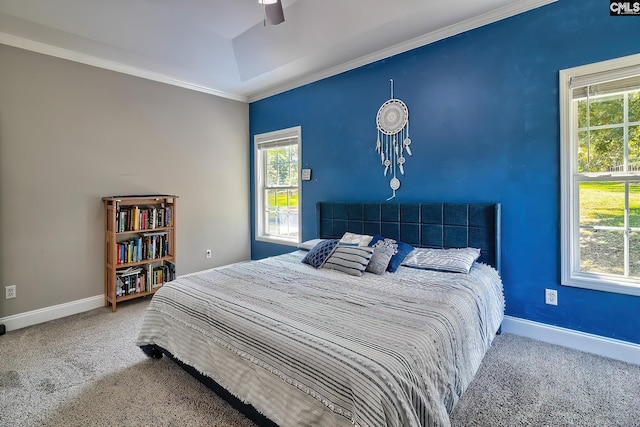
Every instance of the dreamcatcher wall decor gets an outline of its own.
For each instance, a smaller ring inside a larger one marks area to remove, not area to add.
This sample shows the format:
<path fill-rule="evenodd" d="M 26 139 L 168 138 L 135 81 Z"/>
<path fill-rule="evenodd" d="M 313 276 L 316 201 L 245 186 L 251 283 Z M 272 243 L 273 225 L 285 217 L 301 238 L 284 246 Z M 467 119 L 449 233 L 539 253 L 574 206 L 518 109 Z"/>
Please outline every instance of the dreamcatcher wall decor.
<path fill-rule="evenodd" d="M 379 153 L 384 170 L 384 176 L 392 176 L 389 183 L 394 194 L 386 200 L 396 197 L 396 191 L 400 186 L 400 181 L 397 176 L 398 169 L 401 175 L 404 175 L 404 166 L 406 159 L 404 156 L 405 151 L 410 157 L 412 154 L 410 147 L 411 141 L 409 134 L 408 108 L 404 102 L 394 98 L 393 83 L 393 79 L 390 80 L 391 90 L 391 98 L 382 104 L 377 113 L 376 121 L 378 132 L 376 146 L 376 152 Z"/>

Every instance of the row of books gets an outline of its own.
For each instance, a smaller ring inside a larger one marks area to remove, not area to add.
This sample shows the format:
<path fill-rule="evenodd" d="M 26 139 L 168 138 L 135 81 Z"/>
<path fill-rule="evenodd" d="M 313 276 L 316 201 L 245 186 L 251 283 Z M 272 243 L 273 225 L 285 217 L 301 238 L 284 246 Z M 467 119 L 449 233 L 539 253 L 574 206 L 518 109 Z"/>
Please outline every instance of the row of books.
<path fill-rule="evenodd" d="M 166 231 L 162 232 L 145 233 L 138 237 L 120 242 L 116 245 L 117 257 L 117 264 L 121 264 L 130 263 L 159 258 L 169 255 L 169 240 Z"/>
<path fill-rule="evenodd" d="M 175 264 L 166 260 L 162 265 L 155 266 L 151 264 L 144 267 L 134 268 L 129 268 L 125 270 L 120 270 L 116 272 L 116 296 L 118 297 L 141 292 L 149 292 L 161 286 L 165 283 L 175 279 Z"/>
<path fill-rule="evenodd" d="M 116 232 L 147 230 L 165 227 L 171 227 L 172 223 L 172 207 L 170 206 L 160 208 L 154 207 L 143 207 L 133 206 L 131 207 L 118 207 L 116 211 Z"/>

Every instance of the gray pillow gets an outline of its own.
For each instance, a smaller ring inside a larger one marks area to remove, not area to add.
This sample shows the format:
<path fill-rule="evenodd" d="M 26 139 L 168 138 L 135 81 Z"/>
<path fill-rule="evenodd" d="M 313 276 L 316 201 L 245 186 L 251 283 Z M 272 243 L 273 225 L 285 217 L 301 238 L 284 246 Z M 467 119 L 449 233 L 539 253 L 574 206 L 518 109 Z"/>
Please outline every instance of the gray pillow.
<path fill-rule="evenodd" d="M 379 246 L 373 245 L 373 254 L 369 263 L 367 266 L 366 271 L 371 272 L 377 274 L 382 274 L 386 271 L 390 261 L 393 256 L 396 250 L 392 247 L 379 245 Z"/>
<path fill-rule="evenodd" d="M 338 245 L 321 267 L 324 268 L 338 270 L 354 276 L 362 276 L 370 260 L 373 253 L 373 248 L 366 246 L 344 246 Z"/>
<path fill-rule="evenodd" d="M 421 269 L 427 269 L 450 272 L 463 273 L 469 273 L 473 263 L 480 257 L 480 249 L 474 248 L 458 248 L 444 249 L 422 248 L 416 248 L 406 257 L 402 264 L 409 267 Z"/>

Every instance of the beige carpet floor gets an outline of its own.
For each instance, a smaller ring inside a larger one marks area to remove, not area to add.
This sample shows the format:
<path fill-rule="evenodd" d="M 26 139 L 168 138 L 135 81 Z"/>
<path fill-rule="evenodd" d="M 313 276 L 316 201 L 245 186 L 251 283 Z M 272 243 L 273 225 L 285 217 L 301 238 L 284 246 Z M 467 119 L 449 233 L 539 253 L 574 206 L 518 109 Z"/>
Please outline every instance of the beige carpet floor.
<path fill-rule="evenodd" d="M 166 357 L 158 360 L 148 358 L 133 344 L 148 299 L 122 303 L 115 314 L 108 309 L 100 309 L 10 332 L 0 338 L 0 426 L 223 426 L 238 427 L 255 425 Z M 490 426 L 640 426 L 640 367 L 507 334 L 497 336 L 475 379 L 452 414 L 453 427 Z"/>

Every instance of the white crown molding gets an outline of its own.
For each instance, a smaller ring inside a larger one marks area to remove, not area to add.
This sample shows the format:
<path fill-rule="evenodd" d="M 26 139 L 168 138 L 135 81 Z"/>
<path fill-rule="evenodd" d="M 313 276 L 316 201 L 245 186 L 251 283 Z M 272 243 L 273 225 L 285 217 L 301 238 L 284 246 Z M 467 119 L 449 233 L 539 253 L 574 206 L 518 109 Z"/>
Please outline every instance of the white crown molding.
<path fill-rule="evenodd" d="M 558 0 L 523 0 L 518 2 L 421 36 L 412 39 L 313 74 L 307 75 L 247 96 L 235 93 L 229 93 L 176 78 L 163 74 L 135 67 L 47 44 L 0 32 L 0 43 L 27 50 L 130 75 L 242 102 L 254 102 L 320 80 L 438 41 L 477 28 L 520 14 L 557 1 Z"/>
<path fill-rule="evenodd" d="M 244 102 L 249 102 L 246 96 L 224 92 L 212 88 L 187 81 L 174 78 L 164 74 L 151 71 L 82 53 L 31 40 L 5 33 L 0 32 L 0 44 L 3 44 L 51 56 L 105 69 L 150 80 L 196 91 L 210 94 L 229 99 Z"/>
<path fill-rule="evenodd" d="M 495 10 L 420 36 L 401 43 L 358 58 L 328 69 L 265 90 L 248 96 L 248 102 L 253 102 L 327 78 L 398 54 L 442 40 L 455 35 L 487 25 L 558 1 L 559 0 L 524 0 Z"/>
<path fill-rule="evenodd" d="M 514 317 L 510 316 L 505 316 L 502 325 L 502 331 L 549 343 L 618 360 L 629 363 L 640 365 L 640 344 L 637 344 L 550 325 Z"/>
<path fill-rule="evenodd" d="M 102 294 L 96 296 L 35 310 L 1 318 L 0 323 L 4 323 L 7 332 L 18 329 L 80 313 L 102 307 L 104 307 L 105 298 Z"/>

